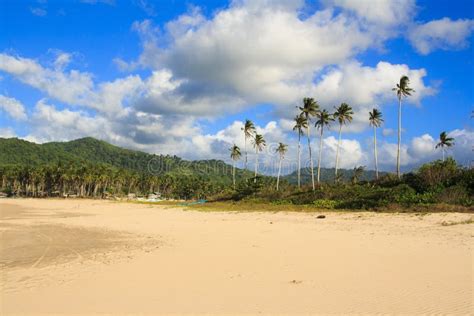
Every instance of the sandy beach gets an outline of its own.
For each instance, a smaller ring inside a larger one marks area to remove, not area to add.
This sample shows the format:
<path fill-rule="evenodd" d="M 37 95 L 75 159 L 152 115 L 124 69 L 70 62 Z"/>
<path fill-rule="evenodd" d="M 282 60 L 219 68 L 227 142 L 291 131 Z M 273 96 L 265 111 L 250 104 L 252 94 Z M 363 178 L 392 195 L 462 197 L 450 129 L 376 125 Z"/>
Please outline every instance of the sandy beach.
<path fill-rule="evenodd" d="M 442 314 L 465 315 L 473 313 L 473 256 L 474 224 L 462 224 L 474 215 L 457 213 L 413 214 L 342 213 L 325 212 L 326 219 L 316 219 L 317 213 L 199 212 L 176 207 L 92 200 L 2 199 L 0 203 L 0 254 L 1 278 L 0 315 L 27 314 L 149 314 L 158 315 L 205 314 L 209 315 L 232 314 L 364 314 Z"/>

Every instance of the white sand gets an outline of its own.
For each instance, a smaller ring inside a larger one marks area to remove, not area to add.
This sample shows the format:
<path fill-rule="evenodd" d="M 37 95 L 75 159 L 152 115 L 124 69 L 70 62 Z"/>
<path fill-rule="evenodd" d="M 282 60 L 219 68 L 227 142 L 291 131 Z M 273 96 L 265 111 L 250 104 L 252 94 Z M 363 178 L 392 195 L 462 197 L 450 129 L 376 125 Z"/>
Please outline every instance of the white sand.
<path fill-rule="evenodd" d="M 1 244 L 3 252 L 1 278 L 0 314 L 168 314 L 411 314 L 473 314 L 473 256 L 474 224 L 442 226 L 442 222 L 459 222 L 471 218 L 474 214 L 449 214 L 441 213 L 422 216 L 411 214 L 338 213 L 325 212 L 327 219 L 314 219 L 317 214 L 281 213 L 206 213 L 159 206 L 87 200 L 0 200 L 0 216 Z M 21 233 L 23 237 L 8 238 Z"/>

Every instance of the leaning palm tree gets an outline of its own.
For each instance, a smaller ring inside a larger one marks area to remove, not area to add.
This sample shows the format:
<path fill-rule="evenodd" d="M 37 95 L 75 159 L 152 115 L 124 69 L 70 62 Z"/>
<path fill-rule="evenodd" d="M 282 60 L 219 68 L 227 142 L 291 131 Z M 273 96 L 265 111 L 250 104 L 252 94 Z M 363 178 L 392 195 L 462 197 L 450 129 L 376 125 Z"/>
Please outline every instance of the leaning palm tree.
<path fill-rule="evenodd" d="M 312 184 L 313 191 L 315 190 L 314 171 L 312 156 L 311 144 L 310 139 L 310 129 L 311 117 L 316 116 L 316 115 L 319 111 L 319 106 L 317 102 L 312 98 L 304 98 L 303 101 L 303 107 L 298 107 L 301 112 L 300 116 L 301 115 L 306 119 L 307 125 L 306 132 L 307 130 L 307 135 L 308 147 L 310 163 L 311 170 Z"/>
<path fill-rule="evenodd" d="M 248 157 L 247 148 L 247 140 L 248 138 L 252 138 L 256 130 L 254 124 L 251 120 L 246 119 L 244 125 L 245 126 L 240 129 L 244 131 L 244 147 L 245 155 L 244 170 L 248 169 L 247 168 Z"/>
<path fill-rule="evenodd" d="M 447 133 L 444 131 L 440 134 L 439 139 L 439 143 L 435 146 L 436 150 L 437 148 L 441 148 L 443 157 L 443 163 L 445 160 L 445 152 L 446 148 L 452 147 L 454 144 L 454 138 L 448 137 Z"/>
<path fill-rule="evenodd" d="M 353 174 L 351 180 L 353 184 L 357 184 L 357 183 L 362 176 L 365 170 L 365 166 L 357 166 L 359 167 L 354 167 L 353 172 Z"/>
<path fill-rule="evenodd" d="M 298 188 L 302 187 L 301 186 L 301 152 L 300 143 L 301 137 L 303 134 L 303 129 L 307 129 L 307 121 L 305 117 L 301 115 L 297 115 L 294 119 L 295 123 L 295 125 L 292 129 L 298 133 L 298 169 L 297 173 L 298 177 Z"/>
<path fill-rule="evenodd" d="M 263 149 L 266 145 L 266 142 L 261 134 L 256 134 L 253 140 L 253 144 L 255 148 L 256 152 L 255 174 L 254 182 L 256 182 L 257 178 L 258 166 L 259 161 L 258 160 L 258 156 L 259 152 L 263 150 Z"/>
<path fill-rule="evenodd" d="M 323 136 L 324 127 L 329 126 L 332 121 L 334 121 L 334 119 L 332 115 L 325 109 L 316 114 L 317 119 L 315 125 L 316 127 L 320 129 L 320 139 L 319 152 L 318 167 L 317 178 L 317 182 L 320 183 L 320 171 L 322 154 Z"/>
<path fill-rule="evenodd" d="M 335 173 L 335 182 L 337 182 L 338 167 L 341 138 L 342 126 L 346 124 L 347 123 L 352 121 L 352 116 L 354 113 L 352 109 L 348 104 L 344 103 L 342 103 L 338 108 L 337 106 L 336 111 L 334 114 L 334 118 L 338 120 L 339 124 L 339 135 L 337 148 L 336 152 Z"/>
<path fill-rule="evenodd" d="M 399 103 L 398 116 L 398 138 L 397 161 L 397 175 L 399 179 L 401 178 L 400 167 L 400 160 L 401 140 L 401 131 L 402 127 L 401 118 L 402 113 L 401 112 L 401 103 L 402 97 L 406 97 L 411 96 L 411 93 L 416 91 L 409 87 L 409 77 L 404 75 L 400 78 L 400 82 L 391 90 L 396 91 Z"/>
<path fill-rule="evenodd" d="M 279 188 L 279 181 L 281 172 L 282 162 L 284 158 L 284 156 L 288 149 L 287 147 L 288 147 L 287 145 L 280 142 L 278 147 L 276 148 L 275 152 L 279 154 L 279 166 L 277 180 L 276 189 L 278 192 Z"/>
<path fill-rule="evenodd" d="M 230 155 L 231 158 L 233 162 L 233 170 L 232 174 L 233 178 L 233 188 L 235 189 L 236 184 L 235 177 L 235 162 L 240 159 L 241 155 L 241 153 L 240 148 L 236 145 L 234 144 L 230 149 L 231 154 Z"/>
<path fill-rule="evenodd" d="M 377 145 L 376 129 L 381 126 L 384 120 L 382 118 L 382 114 L 378 109 L 374 108 L 370 113 L 369 111 L 369 123 L 372 127 L 373 125 L 374 133 L 374 158 L 375 164 L 376 178 L 378 181 L 379 177 L 378 166 Z"/>

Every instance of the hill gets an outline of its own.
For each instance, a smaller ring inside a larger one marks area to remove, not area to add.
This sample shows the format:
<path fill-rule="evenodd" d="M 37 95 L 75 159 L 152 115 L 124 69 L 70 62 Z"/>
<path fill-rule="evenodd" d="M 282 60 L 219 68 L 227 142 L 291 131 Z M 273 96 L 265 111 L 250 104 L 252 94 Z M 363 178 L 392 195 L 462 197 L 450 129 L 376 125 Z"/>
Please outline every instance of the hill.
<path fill-rule="evenodd" d="M 220 160 L 206 160 L 188 161 L 175 156 L 150 154 L 143 152 L 126 149 L 89 137 L 66 142 L 54 142 L 38 144 L 15 138 L 0 138 L 0 165 L 8 165 L 13 164 L 18 165 L 39 166 L 58 162 L 67 163 L 78 163 L 103 164 L 140 173 L 150 173 L 154 175 L 176 174 L 197 175 L 215 178 L 225 177 L 227 181 L 231 173 L 232 166 Z M 242 176 L 243 170 L 236 170 L 237 176 Z"/>

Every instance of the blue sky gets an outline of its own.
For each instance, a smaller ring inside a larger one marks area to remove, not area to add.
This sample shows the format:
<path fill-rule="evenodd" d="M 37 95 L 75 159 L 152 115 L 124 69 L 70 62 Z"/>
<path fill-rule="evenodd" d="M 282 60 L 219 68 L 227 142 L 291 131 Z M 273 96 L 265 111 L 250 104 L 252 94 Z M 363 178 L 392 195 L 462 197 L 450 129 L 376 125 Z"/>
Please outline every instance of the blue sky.
<path fill-rule="evenodd" d="M 38 1 L 2 0 L 0 4 L 0 137 L 19 137 L 38 142 L 73 139 L 85 136 L 97 137 L 121 146 L 157 153 L 176 154 L 191 159 L 215 158 L 228 159 L 228 148 L 233 142 L 243 147 L 243 137 L 240 132 L 241 121 L 248 117 L 255 122 L 270 144 L 281 141 L 291 144 L 287 171 L 291 171 L 294 162 L 295 136 L 291 129 L 291 120 L 303 96 L 311 96 L 329 110 L 341 102 L 350 103 L 356 113 L 353 123 L 344 128 L 341 165 L 349 169 L 357 165 L 373 166 L 371 151 L 372 131 L 366 123 L 367 111 L 376 106 L 382 109 L 386 122 L 378 132 L 382 169 L 392 170 L 396 137 L 397 99 L 390 89 L 401 75 L 408 75 L 416 92 L 403 106 L 403 146 L 402 163 L 405 171 L 441 155 L 433 149 L 438 135 L 444 129 L 456 138 L 456 147 L 449 153 L 463 164 L 471 164 L 474 137 L 470 115 L 474 108 L 473 55 L 474 5 L 473 1 L 447 1 L 381 0 L 376 2 L 348 0 L 295 1 L 271 0 L 202 1 L 98 0 L 75 1 L 43 0 Z M 332 167 L 337 135 L 333 129 L 327 133 L 324 142 L 324 166 Z M 270 145 L 263 163 L 270 167 L 275 159 Z M 311 141 L 319 142 L 315 132 Z"/>

